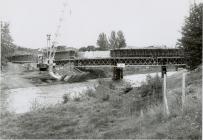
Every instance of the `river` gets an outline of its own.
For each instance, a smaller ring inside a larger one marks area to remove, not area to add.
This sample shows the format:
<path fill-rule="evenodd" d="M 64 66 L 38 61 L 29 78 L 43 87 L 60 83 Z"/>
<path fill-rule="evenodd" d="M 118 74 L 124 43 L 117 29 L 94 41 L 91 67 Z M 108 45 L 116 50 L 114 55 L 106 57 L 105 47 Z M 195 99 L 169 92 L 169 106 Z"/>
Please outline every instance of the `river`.
<path fill-rule="evenodd" d="M 36 86 L 31 83 L 27 80 L 22 78 L 18 73 L 14 73 L 8 72 L 6 73 L 1 75 L 1 82 L 3 83 L 3 87 L 1 84 L 1 110 L 6 110 L 10 112 L 19 113 L 24 113 L 40 107 L 44 107 L 57 104 L 57 103 L 61 103 L 63 102 L 63 98 L 62 98 L 64 94 L 69 94 L 72 99 L 75 96 L 79 96 L 79 95 L 84 93 L 88 88 L 94 88 L 98 85 L 97 80 L 91 80 L 84 82 L 78 83 L 74 83 L 58 84 L 54 85 Z M 130 75 L 124 76 L 124 80 L 125 80 L 131 83 L 133 87 L 138 87 L 141 83 L 141 82 L 145 81 L 146 77 L 148 74 L 132 74 L 134 75 Z M 20 70 L 12 65 L 10 69 L 14 69 L 18 72 Z M 167 76 L 169 76 L 175 73 L 176 72 L 169 72 L 168 71 Z M 157 74 L 155 73 L 150 73 L 149 75 L 154 76 Z M 162 73 L 158 73 L 159 75 Z"/>

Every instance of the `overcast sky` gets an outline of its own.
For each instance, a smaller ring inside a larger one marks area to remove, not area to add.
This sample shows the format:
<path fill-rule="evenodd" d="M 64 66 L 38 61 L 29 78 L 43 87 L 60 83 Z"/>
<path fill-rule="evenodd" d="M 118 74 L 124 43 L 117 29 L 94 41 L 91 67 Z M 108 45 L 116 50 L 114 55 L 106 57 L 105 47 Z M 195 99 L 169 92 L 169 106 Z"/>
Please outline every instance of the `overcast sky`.
<path fill-rule="evenodd" d="M 58 39 L 59 43 L 78 48 L 83 46 L 92 45 L 96 45 L 96 43 L 99 33 L 104 32 L 109 36 L 112 30 L 119 31 L 117 30 L 122 30 L 125 36 L 127 45 L 141 47 L 151 45 L 166 45 L 171 47 L 175 46 L 177 40 L 180 36 L 181 27 L 184 22 L 184 17 L 188 15 L 189 6 L 194 0 L 0 0 L 0 18 L 2 21 L 6 21 L 10 23 L 10 30 L 15 44 L 31 48 L 40 48 L 46 46 L 46 34 L 52 34 L 53 37 L 59 24 L 59 18 L 63 17 L 63 21 L 61 25 L 60 35 Z M 65 9 L 64 15 L 62 16 L 62 11 L 64 6 L 64 2 L 68 4 Z"/>

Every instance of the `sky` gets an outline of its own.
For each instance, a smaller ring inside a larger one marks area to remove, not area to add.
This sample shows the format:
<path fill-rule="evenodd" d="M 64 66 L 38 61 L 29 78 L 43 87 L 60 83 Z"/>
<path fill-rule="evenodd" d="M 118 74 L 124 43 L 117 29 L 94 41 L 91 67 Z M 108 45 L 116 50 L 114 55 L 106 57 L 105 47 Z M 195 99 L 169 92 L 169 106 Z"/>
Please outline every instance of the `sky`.
<path fill-rule="evenodd" d="M 15 43 L 17 45 L 29 48 L 39 48 L 46 47 L 46 35 L 51 34 L 52 41 L 55 40 L 54 36 L 60 26 L 59 34 L 56 40 L 59 44 L 77 48 L 89 45 L 96 45 L 99 34 L 103 32 L 109 37 L 112 30 L 117 31 L 122 30 L 123 32 L 128 46 L 142 47 L 154 45 L 165 45 L 169 47 L 175 47 L 177 39 L 181 37 L 181 28 L 183 25 L 185 16 L 188 16 L 189 7 L 195 0 L 0 0 L 0 20 L 5 22 L 5 21 L 10 23 L 10 31 Z M 196 2 L 200 2 L 202 0 L 196 0 Z"/>

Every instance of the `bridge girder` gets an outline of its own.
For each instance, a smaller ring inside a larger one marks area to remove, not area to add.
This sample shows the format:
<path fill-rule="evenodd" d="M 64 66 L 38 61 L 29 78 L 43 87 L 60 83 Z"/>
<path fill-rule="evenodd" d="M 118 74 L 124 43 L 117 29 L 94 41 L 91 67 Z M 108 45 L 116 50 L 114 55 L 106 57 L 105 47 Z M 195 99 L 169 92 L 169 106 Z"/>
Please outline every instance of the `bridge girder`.
<path fill-rule="evenodd" d="M 155 66 L 155 65 L 159 66 L 168 65 L 185 65 L 185 59 L 182 57 L 161 57 L 155 58 L 149 57 L 131 58 L 127 58 L 119 57 L 121 58 L 115 57 L 117 58 L 104 58 L 86 59 L 70 59 L 56 60 L 54 61 L 57 65 L 69 63 L 69 62 L 74 63 L 75 66 L 80 67 L 97 66 L 111 66 L 113 67 L 117 65 L 117 63 L 123 63 L 127 66 L 135 66 L 142 65 Z"/>

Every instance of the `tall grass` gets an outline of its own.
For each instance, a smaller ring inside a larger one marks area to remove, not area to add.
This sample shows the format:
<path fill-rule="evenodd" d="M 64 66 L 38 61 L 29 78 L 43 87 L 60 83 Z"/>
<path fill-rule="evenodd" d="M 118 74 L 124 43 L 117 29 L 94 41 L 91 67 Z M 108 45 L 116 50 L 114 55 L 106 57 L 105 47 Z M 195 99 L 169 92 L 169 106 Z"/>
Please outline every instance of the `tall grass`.
<path fill-rule="evenodd" d="M 201 107 L 202 103 L 201 98 L 201 87 L 195 83 L 201 78 L 192 74 L 187 75 L 193 77 L 193 78 L 187 88 L 185 105 L 182 112 L 181 93 L 181 89 L 176 87 L 168 92 L 167 97 L 170 111 L 170 115 L 166 116 L 164 113 L 163 105 L 161 99 L 157 99 L 154 97 L 161 95 L 161 87 L 162 83 L 160 77 L 147 77 L 147 80 L 139 88 L 135 88 L 128 92 L 124 92 L 128 85 L 121 82 L 117 83 L 110 81 L 100 80 L 98 85 L 95 90 L 93 89 L 88 89 L 80 98 L 80 100 L 68 100 L 67 103 L 47 108 L 40 111 L 39 110 L 24 114 L 18 117 L 5 116 L 1 124 L 2 129 L 0 130 L 0 134 L 5 138 L 44 138 L 48 139 L 71 138 L 94 139 L 98 138 L 102 139 L 106 138 L 121 139 L 201 139 L 202 136 L 201 131 L 202 120 L 201 119 L 202 114 Z M 177 79 L 173 78 L 174 83 L 178 83 Z M 126 85 L 122 87 L 121 85 Z"/>

